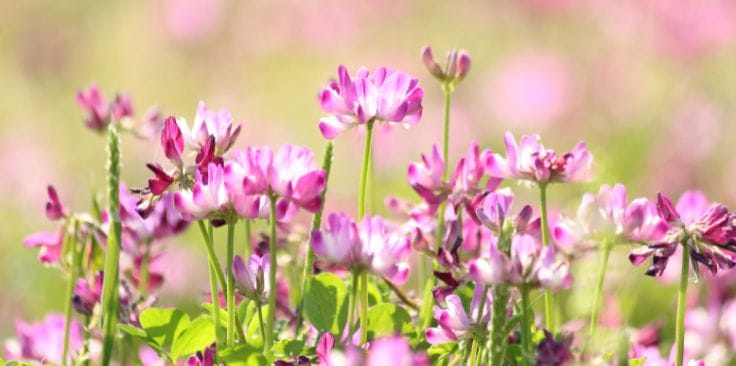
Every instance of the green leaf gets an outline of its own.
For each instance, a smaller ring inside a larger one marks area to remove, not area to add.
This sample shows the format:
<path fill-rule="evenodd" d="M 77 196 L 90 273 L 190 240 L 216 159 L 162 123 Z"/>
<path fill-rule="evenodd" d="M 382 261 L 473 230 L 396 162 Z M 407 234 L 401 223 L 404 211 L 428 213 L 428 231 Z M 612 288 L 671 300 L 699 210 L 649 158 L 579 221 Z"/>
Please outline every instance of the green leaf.
<path fill-rule="evenodd" d="M 261 350 L 250 345 L 238 345 L 231 348 L 226 348 L 218 352 L 218 357 L 220 361 L 232 366 L 267 366 L 268 362 L 262 354 Z"/>
<path fill-rule="evenodd" d="M 150 338 L 163 350 L 169 350 L 174 342 L 189 324 L 189 318 L 187 314 L 177 309 L 169 309 L 149 308 L 141 313 L 139 320 L 140 324 Z"/>
<path fill-rule="evenodd" d="M 641 358 L 629 359 L 629 366 L 643 366 L 646 360 L 646 357 Z"/>
<path fill-rule="evenodd" d="M 306 317 L 316 329 L 337 334 L 341 332 L 347 320 L 348 293 L 347 288 L 341 279 L 332 273 L 324 272 L 309 279 L 304 297 L 304 310 Z"/>
<path fill-rule="evenodd" d="M 187 356 L 196 352 L 204 349 L 215 341 L 215 334 L 214 321 L 210 317 L 204 316 L 200 316 L 200 317 L 191 322 L 187 327 L 175 341 L 172 346 L 171 356 L 174 360 L 182 356 Z"/>
<path fill-rule="evenodd" d="M 379 337 L 400 334 L 404 335 L 414 333 L 415 331 L 410 314 L 404 308 L 391 303 L 384 303 L 373 307 L 368 310 L 368 339 L 374 339 Z"/>
<path fill-rule="evenodd" d="M 368 282 L 368 299 L 369 307 L 385 302 L 385 300 L 380 290 L 376 285 L 376 284 L 372 282 Z"/>
<path fill-rule="evenodd" d="M 132 326 L 125 324 L 118 324 L 118 328 L 120 331 L 130 335 L 135 338 L 145 343 L 155 350 L 160 353 L 166 353 L 160 348 L 162 347 L 148 335 L 143 329 Z"/>
<path fill-rule="evenodd" d="M 304 348 L 304 341 L 300 340 L 284 340 L 277 342 L 273 345 L 272 350 L 273 355 L 280 358 L 293 358 L 297 356 L 301 355 Z"/>
<path fill-rule="evenodd" d="M 220 312 L 220 316 L 219 318 L 220 322 L 220 326 L 226 328 L 228 324 L 227 323 L 227 317 L 228 315 L 226 310 L 222 308 L 219 308 Z M 210 314 L 214 313 L 213 312 L 213 307 L 211 303 L 202 303 L 201 306 Z"/>

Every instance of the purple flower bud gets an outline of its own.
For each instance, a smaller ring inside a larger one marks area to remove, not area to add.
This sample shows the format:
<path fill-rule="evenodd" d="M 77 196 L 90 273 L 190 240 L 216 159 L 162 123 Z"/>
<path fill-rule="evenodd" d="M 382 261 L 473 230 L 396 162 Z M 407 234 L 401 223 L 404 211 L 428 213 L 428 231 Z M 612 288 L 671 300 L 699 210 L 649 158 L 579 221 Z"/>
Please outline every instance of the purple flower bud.
<path fill-rule="evenodd" d="M 134 114 L 131 97 L 127 94 L 123 93 L 117 95 L 111 106 L 112 114 L 113 118 L 118 121 L 124 118 L 128 117 L 132 117 Z"/>
<path fill-rule="evenodd" d="M 459 50 L 457 58 L 457 65 L 456 69 L 455 78 L 458 82 L 459 81 L 463 80 L 470 70 L 472 62 L 469 54 L 464 50 Z"/>
<path fill-rule="evenodd" d="M 184 138 L 175 118 L 176 117 L 170 116 L 165 119 L 164 126 L 160 136 L 160 142 L 166 157 L 171 161 L 178 166 L 182 166 L 182 161 L 181 157 L 184 150 Z"/>
<path fill-rule="evenodd" d="M 97 86 L 93 84 L 89 88 L 78 91 L 76 98 L 78 105 L 84 109 L 87 114 L 85 118 L 85 122 L 86 126 L 96 132 L 100 132 L 105 130 L 110 121 L 110 107 L 106 99 Z"/>
<path fill-rule="evenodd" d="M 74 294 L 72 301 L 75 310 L 81 314 L 89 316 L 93 314 L 95 306 L 100 303 L 102 295 L 103 277 L 103 272 L 99 271 L 95 276 L 92 285 L 85 279 L 79 279 L 75 285 Z"/>
<path fill-rule="evenodd" d="M 58 195 L 54 187 L 48 184 L 47 189 L 49 199 L 46 204 L 46 216 L 51 220 L 58 220 L 66 216 L 66 211 L 64 207 L 61 203 L 59 199 Z"/>
<path fill-rule="evenodd" d="M 149 163 L 145 166 L 154 173 L 154 178 L 148 180 L 148 185 L 150 190 L 153 195 L 160 195 L 167 190 L 170 185 L 174 182 L 174 177 L 165 172 L 162 167 L 158 164 L 153 164 Z"/>
<path fill-rule="evenodd" d="M 424 65 L 431 74 L 439 80 L 443 80 L 445 76 L 439 64 L 435 60 L 431 47 L 427 45 L 423 47 L 422 52 L 422 61 Z"/>
<path fill-rule="evenodd" d="M 268 274 L 270 267 L 270 256 L 267 254 L 261 257 L 255 254 L 249 258 L 247 265 L 240 256 L 236 256 L 233 262 L 232 269 L 238 290 L 245 297 L 263 304 L 267 301 L 268 295 L 271 290 Z"/>

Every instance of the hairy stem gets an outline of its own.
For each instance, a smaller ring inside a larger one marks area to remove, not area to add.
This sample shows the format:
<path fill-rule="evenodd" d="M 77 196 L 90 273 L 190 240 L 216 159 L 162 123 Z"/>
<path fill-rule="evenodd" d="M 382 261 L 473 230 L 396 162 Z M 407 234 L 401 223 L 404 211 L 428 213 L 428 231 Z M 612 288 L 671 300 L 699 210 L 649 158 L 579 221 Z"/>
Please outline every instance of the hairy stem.
<path fill-rule="evenodd" d="M 66 237 L 70 244 L 72 259 L 72 264 L 69 270 L 69 281 L 67 285 L 65 301 L 65 314 L 64 333 L 62 359 L 62 366 L 66 366 L 68 362 L 69 343 L 72 312 L 72 299 L 74 295 L 74 291 L 81 258 L 82 250 L 79 249 L 78 240 L 78 224 L 75 219 L 73 234 Z"/>
<path fill-rule="evenodd" d="M 690 254 L 686 243 L 682 243 L 682 259 L 680 279 L 678 294 L 677 314 L 676 323 L 676 340 L 677 346 L 675 366 L 683 366 L 684 344 L 684 327 L 686 299 L 689 274 L 689 261 Z"/>
<path fill-rule="evenodd" d="M 264 353 L 266 357 L 270 359 L 271 355 L 271 348 L 274 337 L 275 316 L 276 308 L 276 265 L 277 252 L 276 243 L 276 197 L 272 194 L 270 198 L 269 232 L 269 249 L 270 259 L 269 282 L 271 285 L 271 289 L 269 292 L 268 305 L 268 309 L 265 338 L 264 343 Z"/>
<path fill-rule="evenodd" d="M 605 275 L 607 269 L 610 253 L 613 247 L 608 242 L 604 241 L 602 244 L 602 256 L 594 294 L 592 312 L 591 310 L 590 331 L 590 342 L 594 345 L 596 338 L 598 320 L 603 297 L 603 287 Z"/>
<path fill-rule="evenodd" d="M 103 340 L 102 365 L 108 366 L 112 358 L 117 331 L 118 309 L 118 292 L 120 244 L 122 228 L 119 216 L 119 198 L 120 160 L 119 137 L 116 125 L 112 122 L 108 128 L 108 145 L 107 178 L 108 200 L 109 207 L 108 211 L 110 227 L 107 243 L 107 250 L 105 258 L 102 305 L 103 312 L 102 319 L 104 336 Z"/>
<path fill-rule="evenodd" d="M 520 326 L 521 330 L 521 339 L 523 352 L 525 359 L 532 351 L 531 327 L 532 325 L 533 313 L 530 305 L 529 296 L 529 289 L 524 286 L 519 288 L 521 295 L 522 308 L 521 317 L 521 322 Z"/>
<path fill-rule="evenodd" d="M 544 247 L 550 245 L 549 238 L 548 211 L 547 210 L 547 198 L 546 194 L 547 190 L 547 183 L 540 183 L 539 186 L 540 191 L 541 213 L 542 239 Z M 545 306 L 545 322 L 547 330 L 553 333 L 555 332 L 555 325 L 553 309 L 554 307 L 554 300 L 552 291 L 550 289 L 546 289 L 544 298 Z"/>

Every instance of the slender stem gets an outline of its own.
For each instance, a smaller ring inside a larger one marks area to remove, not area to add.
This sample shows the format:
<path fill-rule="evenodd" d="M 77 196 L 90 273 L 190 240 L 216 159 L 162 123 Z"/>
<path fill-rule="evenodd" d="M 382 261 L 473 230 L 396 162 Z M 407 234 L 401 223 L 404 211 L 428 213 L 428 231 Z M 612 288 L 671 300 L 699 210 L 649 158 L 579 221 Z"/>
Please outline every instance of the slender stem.
<path fill-rule="evenodd" d="M 259 322 L 259 326 L 261 337 L 261 339 L 265 346 L 265 335 L 264 322 L 262 312 L 262 305 L 259 300 L 258 302 L 257 300 L 256 305 L 258 318 Z"/>
<path fill-rule="evenodd" d="M 78 247 L 78 223 L 75 222 L 72 236 L 67 235 L 67 239 L 70 245 L 72 258 L 72 264 L 69 270 L 69 281 L 67 285 L 67 290 L 65 300 L 65 313 L 64 334 L 63 343 L 62 366 L 66 366 L 68 362 L 69 341 L 70 335 L 70 329 L 72 313 L 72 299 L 74 295 L 74 290 L 76 283 L 79 264 L 81 257 L 81 251 Z"/>
<path fill-rule="evenodd" d="M 489 354 L 489 364 L 493 366 L 498 366 L 502 365 L 504 360 L 508 342 L 507 315 L 509 300 L 509 287 L 505 284 L 498 284 L 493 286 L 492 291 L 493 300 L 492 309 L 492 324 L 491 347 Z M 510 228 L 508 230 L 505 222 L 500 232 L 498 242 L 498 249 L 506 255 L 510 255 Z"/>
<path fill-rule="evenodd" d="M 676 366 L 683 366 L 684 344 L 684 327 L 686 298 L 689 275 L 689 261 L 690 254 L 686 244 L 682 244 L 682 259 L 680 279 L 678 295 L 678 302 L 676 324 L 676 339 L 677 345 L 676 362 Z"/>
<path fill-rule="evenodd" d="M 90 327 L 92 326 L 90 323 L 90 316 L 85 316 L 85 321 L 83 329 L 83 347 L 82 354 L 86 355 L 85 359 L 83 363 L 86 366 L 90 364 L 89 350 L 90 336 Z"/>
<path fill-rule="evenodd" d="M 361 283 L 361 344 L 367 343 L 367 337 L 368 333 L 367 329 L 368 311 L 368 273 L 364 271 L 361 275 L 360 279 Z"/>
<path fill-rule="evenodd" d="M 444 118 L 443 141 L 443 157 L 445 160 L 446 165 L 448 160 L 449 155 L 450 119 L 451 96 L 452 94 L 453 88 L 450 83 L 444 83 L 442 88 L 444 93 L 445 101 Z M 449 170 L 445 169 L 444 179 L 443 180 L 447 178 Z"/>
<path fill-rule="evenodd" d="M 474 343 L 475 343 L 473 338 L 469 338 L 467 341 L 468 343 L 464 351 L 463 360 L 463 364 L 466 365 L 468 364 L 468 361 L 472 352 L 473 346 L 474 348 Z"/>
<path fill-rule="evenodd" d="M 266 357 L 270 359 L 271 355 L 271 348 L 274 337 L 273 331 L 274 332 L 276 305 L 276 265 L 277 267 L 276 259 L 277 255 L 276 242 L 276 197 L 271 195 L 270 200 L 269 233 L 269 249 L 270 259 L 269 282 L 272 288 L 269 292 L 268 307 L 268 316 L 266 325 L 266 329 L 264 345 L 264 353 Z"/>
<path fill-rule="evenodd" d="M 251 220 L 249 219 L 244 219 L 244 229 L 245 240 L 244 259 L 246 260 L 250 258 L 251 256 L 252 249 L 251 232 Z"/>
<path fill-rule="evenodd" d="M 215 275 L 219 284 L 220 288 L 225 289 L 227 288 L 226 280 L 218 259 L 214 250 L 213 241 L 213 231 L 211 230 L 208 232 L 203 221 L 199 220 L 198 225 L 207 250 L 209 260 L 212 262 Z M 245 336 L 241 326 L 236 327 L 238 339 L 244 344 L 246 343 Z M 219 305 L 219 291 L 215 291 L 213 294 L 216 298 Z M 241 322 L 238 315 L 236 313 L 235 318 L 237 324 L 241 324 Z"/>
<path fill-rule="evenodd" d="M 208 259 L 209 274 L 211 295 L 212 303 L 212 313 L 215 325 L 216 346 L 225 344 L 219 338 L 219 332 L 216 331 L 221 326 L 220 319 L 220 310 L 219 291 L 217 283 L 215 265 L 212 261 Z"/>
<path fill-rule="evenodd" d="M 119 137 L 115 123 L 111 123 L 108 128 L 108 148 L 107 177 L 110 231 L 107 240 L 107 250 L 105 259 L 102 304 L 103 314 L 102 319 L 104 335 L 103 341 L 102 366 L 108 366 L 111 360 L 117 331 L 118 309 L 118 295 L 120 244 L 122 228 L 119 216 L 119 194 L 120 160 Z"/>
<path fill-rule="evenodd" d="M 321 194 L 322 204 L 314 215 L 312 221 L 312 231 L 319 230 L 321 226 L 322 216 L 324 210 L 325 204 L 324 205 L 328 185 L 333 155 L 333 145 L 332 141 L 329 141 L 325 148 L 322 167 L 325 172 L 325 187 Z M 299 305 L 297 311 L 296 328 L 295 333 L 298 333 L 303 321 L 303 302 L 307 284 L 312 275 L 315 254 L 310 244 L 308 245 L 307 252 L 303 268 L 302 283 Z"/>
<path fill-rule="evenodd" d="M 366 135 L 360 180 L 358 203 L 358 220 L 362 219 L 365 214 L 366 209 L 366 191 L 368 174 L 368 170 L 372 152 L 372 141 L 374 120 L 369 120 L 366 125 Z"/>
<path fill-rule="evenodd" d="M 357 300 L 359 272 L 353 272 L 351 278 L 352 276 L 351 287 L 351 294 L 349 298 L 348 311 L 349 311 L 348 318 L 348 336 L 352 335 L 355 318 Z"/>
<path fill-rule="evenodd" d="M 483 316 L 484 308 L 486 304 L 487 293 L 489 289 L 487 285 L 484 285 L 482 292 L 482 297 L 481 297 L 477 315 L 476 322 L 477 325 L 481 325 L 482 318 Z"/>
<path fill-rule="evenodd" d="M 603 287 L 605 275 L 606 272 L 612 245 L 605 241 L 602 241 L 602 255 L 593 301 L 593 307 L 591 312 L 590 329 L 590 342 L 595 343 L 598 321 L 603 294 Z"/>
<path fill-rule="evenodd" d="M 531 330 L 531 323 L 533 314 L 531 310 L 529 298 L 529 289 L 525 286 L 521 286 L 519 290 L 521 294 L 522 305 L 521 320 L 520 329 L 521 327 L 521 339 L 523 352 L 525 357 L 530 353 L 532 349 Z"/>
<path fill-rule="evenodd" d="M 409 297 L 409 295 L 404 292 L 401 288 L 390 281 L 384 277 L 384 282 L 397 296 L 403 303 L 413 309 L 418 311 L 421 307 Z"/>
<path fill-rule="evenodd" d="M 232 273 L 232 265 L 234 257 L 234 231 L 236 223 L 236 219 L 228 219 L 227 228 L 227 249 L 226 260 L 227 282 L 227 308 L 228 322 L 226 344 L 229 345 L 234 345 L 235 313 L 235 303 L 234 280 Z"/>
<path fill-rule="evenodd" d="M 465 363 L 474 366 L 476 365 L 476 362 L 478 350 L 478 345 L 479 343 L 475 338 L 472 343 L 471 349 L 470 353 L 469 358 Z"/>
<path fill-rule="evenodd" d="M 139 288 L 140 293 L 143 298 L 147 297 L 148 290 L 148 286 L 150 270 L 150 256 L 151 242 L 147 241 L 145 244 L 144 253 L 141 263 L 140 271 Z"/>
<path fill-rule="evenodd" d="M 549 240 L 549 227 L 548 222 L 547 199 L 546 195 L 547 189 L 547 183 L 539 183 L 541 208 L 541 215 L 542 237 L 543 245 L 546 246 L 550 245 Z M 547 330 L 553 333 L 555 332 L 555 324 L 553 310 L 554 304 L 553 294 L 550 289 L 546 289 L 544 298 L 545 302 L 545 321 Z"/>

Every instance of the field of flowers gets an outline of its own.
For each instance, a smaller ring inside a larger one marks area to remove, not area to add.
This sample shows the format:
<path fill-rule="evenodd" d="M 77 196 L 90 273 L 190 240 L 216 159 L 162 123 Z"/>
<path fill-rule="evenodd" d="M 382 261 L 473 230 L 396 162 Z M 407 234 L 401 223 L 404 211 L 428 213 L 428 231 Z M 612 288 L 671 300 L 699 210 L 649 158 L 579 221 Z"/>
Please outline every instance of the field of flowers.
<path fill-rule="evenodd" d="M 32 1 L 0 4 L 0 80 L 7 90 L 0 102 L 0 218 L 0 280 L 5 290 L 0 299 L 0 361 L 6 364 L 115 365 L 675 365 L 736 365 L 736 190 L 733 185 L 736 126 L 736 3 L 727 0 L 643 1 L 521 0 L 513 2 L 407 2 L 167 0 L 112 3 Z"/>

